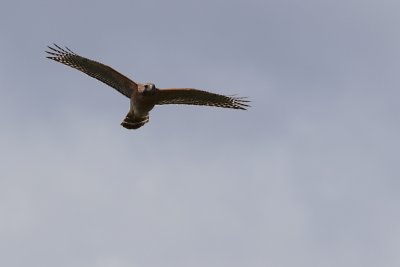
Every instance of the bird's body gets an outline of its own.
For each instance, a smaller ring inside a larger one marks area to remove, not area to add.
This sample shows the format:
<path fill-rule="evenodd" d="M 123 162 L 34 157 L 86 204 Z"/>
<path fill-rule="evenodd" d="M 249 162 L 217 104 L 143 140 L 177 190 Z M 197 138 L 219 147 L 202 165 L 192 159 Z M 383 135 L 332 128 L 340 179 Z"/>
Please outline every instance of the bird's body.
<path fill-rule="evenodd" d="M 141 116 L 147 114 L 148 112 L 152 110 L 155 105 L 156 101 L 156 89 L 154 84 L 139 84 L 138 86 L 138 90 L 135 90 L 131 98 L 131 109 L 136 115 Z"/>
<path fill-rule="evenodd" d="M 153 91 L 150 95 L 146 90 L 148 90 L 146 87 L 151 85 L 147 84 L 138 84 L 138 90 L 135 90 L 132 95 L 130 101 L 130 109 L 126 117 L 122 123 L 122 126 L 129 129 L 136 129 L 142 126 L 149 121 L 149 112 L 155 107 L 156 99 L 155 90 L 157 90 L 154 85 Z"/>
<path fill-rule="evenodd" d="M 52 51 L 45 51 L 50 55 L 48 58 L 82 71 L 88 75 L 101 81 L 112 87 L 130 99 L 130 107 L 129 111 L 121 125 L 128 129 L 136 129 L 142 126 L 149 121 L 149 112 L 153 109 L 155 105 L 174 104 L 203 105 L 245 110 L 248 106 L 246 98 L 226 96 L 190 88 L 178 88 L 160 89 L 151 83 L 140 84 L 133 81 L 116 71 L 110 67 L 98 62 L 79 56 L 66 47 L 65 49 L 54 44 L 55 47 L 47 47 Z"/>

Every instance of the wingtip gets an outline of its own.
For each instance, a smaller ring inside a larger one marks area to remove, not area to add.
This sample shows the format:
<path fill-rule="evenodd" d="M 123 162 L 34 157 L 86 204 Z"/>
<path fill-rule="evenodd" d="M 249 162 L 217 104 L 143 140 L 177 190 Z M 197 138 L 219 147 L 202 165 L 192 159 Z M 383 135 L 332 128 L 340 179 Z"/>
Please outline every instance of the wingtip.
<path fill-rule="evenodd" d="M 73 51 L 66 46 L 63 48 L 59 45 L 55 43 L 53 43 L 53 46 L 47 45 L 47 48 L 53 51 L 60 53 L 75 54 Z"/>
<path fill-rule="evenodd" d="M 57 44 L 53 43 L 54 46 L 63 51 L 63 49 L 59 46 Z"/>
<path fill-rule="evenodd" d="M 249 99 L 248 101 L 248 97 L 234 97 L 234 101 L 236 105 L 236 107 L 237 109 L 246 110 L 251 107 L 248 103 L 252 102 Z"/>
<path fill-rule="evenodd" d="M 251 106 L 247 105 L 243 106 L 245 105 L 240 105 L 242 106 L 238 106 L 237 109 L 244 110 L 246 110 Z"/>

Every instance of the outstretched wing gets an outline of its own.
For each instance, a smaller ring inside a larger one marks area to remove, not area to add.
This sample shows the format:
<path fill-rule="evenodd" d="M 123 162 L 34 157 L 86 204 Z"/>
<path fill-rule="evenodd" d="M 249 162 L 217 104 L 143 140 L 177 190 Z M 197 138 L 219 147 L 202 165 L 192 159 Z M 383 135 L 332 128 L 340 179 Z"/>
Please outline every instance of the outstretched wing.
<path fill-rule="evenodd" d="M 245 97 L 238 97 L 221 95 L 209 92 L 196 89 L 188 88 L 172 88 L 168 89 L 161 89 L 157 90 L 156 97 L 156 105 L 171 104 L 179 104 L 196 105 L 213 106 L 227 108 L 247 110 L 245 109 L 249 107 L 248 102 Z"/>
<path fill-rule="evenodd" d="M 46 51 L 50 56 L 46 57 L 81 71 L 92 77 L 97 79 L 106 84 L 114 88 L 121 93 L 129 98 L 131 97 L 133 91 L 137 89 L 137 84 L 125 76 L 110 67 L 103 64 L 80 56 L 75 53 L 66 47 L 64 49 L 55 44 L 54 43 L 55 48 L 48 46 L 51 51 Z"/>

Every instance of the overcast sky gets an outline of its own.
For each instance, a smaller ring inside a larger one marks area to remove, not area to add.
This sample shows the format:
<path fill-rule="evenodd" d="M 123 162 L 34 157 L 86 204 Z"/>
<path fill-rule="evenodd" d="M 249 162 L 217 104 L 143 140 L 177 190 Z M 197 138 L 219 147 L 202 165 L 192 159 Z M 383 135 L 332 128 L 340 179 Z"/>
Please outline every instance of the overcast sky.
<path fill-rule="evenodd" d="M 400 266 L 400 173 L 399 168 L 400 2 L 388 0 L 239 0 L 165 1 L 159 0 L 127 1 L 13 1 L 5 0 L 0 5 L 0 252 L 0 267 L 137 267 L 304 266 Z M 129 131 L 119 125 L 129 110 L 129 100 L 111 88 L 77 71 L 45 58 L 46 45 L 54 43 L 67 46 L 79 54 L 108 64 L 136 81 L 154 83 L 159 87 L 192 87 L 220 93 L 247 96 L 253 101 L 249 111 L 241 111 L 191 106 L 158 106 L 150 113 L 150 122 L 136 131 Z"/>

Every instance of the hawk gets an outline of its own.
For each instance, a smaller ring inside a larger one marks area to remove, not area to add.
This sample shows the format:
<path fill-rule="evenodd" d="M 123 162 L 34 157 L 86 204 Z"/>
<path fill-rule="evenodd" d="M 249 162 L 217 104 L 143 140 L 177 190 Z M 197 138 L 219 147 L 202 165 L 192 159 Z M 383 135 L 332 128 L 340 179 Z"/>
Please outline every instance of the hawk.
<path fill-rule="evenodd" d="M 49 49 L 47 58 L 51 59 L 81 71 L 86 74 L 112 87 L 130 99 L 130 107 L 129 111 L 121 125 L 128 129 L 138 129 L 149 121 L 149 112 L 153 109 L 155 105 L 176 104 L 198 105 L 237 109 L 240 110 L 246 110 L 249 101 L 244 97 L 227 96 L 196 89 L 190 88 L 174 88 L 162 89 L 158 88 L 152 83 L 137 83 L 108 66 L 81 56 L 72 51 L 68 47 L 62 48 L 54 43 L 54 47 L 48 46 Z"/>

